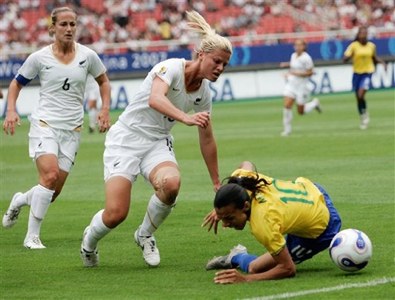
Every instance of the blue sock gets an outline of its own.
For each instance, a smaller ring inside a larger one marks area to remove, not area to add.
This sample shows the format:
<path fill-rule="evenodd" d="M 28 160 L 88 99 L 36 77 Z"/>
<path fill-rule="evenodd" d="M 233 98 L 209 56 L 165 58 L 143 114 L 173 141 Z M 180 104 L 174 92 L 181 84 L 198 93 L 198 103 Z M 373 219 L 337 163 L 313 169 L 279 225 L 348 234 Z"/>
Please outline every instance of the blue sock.
<path fill-rule="evenodd" d="M 238 254 L 233 257 L 232 256 L 231 262 L 233 266 L 238 267 L 243 271 L 247 273 L 248 273 L 249 266 L 251 262 L 255 260 L 257 257 L 257 256 L 245 253 L 240 253 L 242 254 Z"/>

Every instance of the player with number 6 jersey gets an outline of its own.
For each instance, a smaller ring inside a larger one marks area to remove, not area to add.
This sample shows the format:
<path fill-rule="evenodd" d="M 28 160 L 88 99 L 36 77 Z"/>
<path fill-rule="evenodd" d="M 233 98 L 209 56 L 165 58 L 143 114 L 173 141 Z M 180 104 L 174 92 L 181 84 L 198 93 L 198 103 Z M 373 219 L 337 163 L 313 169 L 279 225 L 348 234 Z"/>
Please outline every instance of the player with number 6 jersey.
<path fill-rule="evenodd" d="M 214 281 L 220 284 L 262 280 L 277 279 L 294 276 L 296 271 L 295 265 L 311 258 L 318 253 L 328 248 L 333 237 L 341 230 L 341 220 L 328 194 L 323 187 L 306 178 L 300 177 L 293 181 L 279 180 L 256 172 L 252 162 L 243 162 L 241 166 L 228 178 L 228 182 L 219 189 L 214 200 L 214 210 L 206 216 L 203 226 L 209 225 L 209 231 L 213 225 L 216 234 L 218 222 L 222 221 L 223 226 L 243 230 L 248 220 L 252 235 L 266 248 L 268 252 L 258 257 L 247 253 L 247 249 L 243 246 L 239 245 L 232 249 L 229 255 L 214 258 L 208 262 L 206 269 L 229 269 L 216 274 Z M 236 268 L 243 270 L 247 275 L 239 273 Z"/>
<path fill-rule="evenodd" d="M 28 249 L 41 249 L 45 248 L 40 239 L 41 224 L 46 214 L 51 202 L 55 200 L 61 191 L 72 167 L 79 147 L 81 130 L 84 116 L 83 105 L 85 87 L 88 74 L 92 75 L 100 86 L 100 92 L 103 103 L 101 111 L 98 117 L 100 131 L 104 133 L 110 126 L 109 112 L 110 98 L 110 87 L 105 67 L 96 53 L 92 50 L 74 41 L 76 32 L 77 16 L 73 10 L 67 7 L 61 7 L 53 10 L 51 17 L 50 35 L 54 35 L 54 43 L 30 55 L 23 64 L 15 78 L 10 83 L 7 102 L 7 113 L 3 125 L 4 133 L 13 135 L 20 120 L 16 107 L 16 103 L 21 89 L 38 75 L 40 83 L 40 93 L 39 102 L 30 117 L 29 146 L 29 155 L 35 161 L 39 177 L 39 183 L 24 193 L 16 193 L 13 197 L 7 211 L 3 217 L 2 223 L 4 228 L 9 228 L 14 225 L 23 206 L 30 206 L 30 212 L 27 233 L 23 244 Z"/>

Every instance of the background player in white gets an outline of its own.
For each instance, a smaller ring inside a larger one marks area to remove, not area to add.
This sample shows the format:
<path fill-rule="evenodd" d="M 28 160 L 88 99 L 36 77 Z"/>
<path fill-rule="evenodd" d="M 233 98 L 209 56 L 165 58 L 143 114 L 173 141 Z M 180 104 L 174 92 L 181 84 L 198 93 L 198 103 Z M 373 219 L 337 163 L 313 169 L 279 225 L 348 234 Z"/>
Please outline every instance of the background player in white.
<path fill-rule="evenodd" d="M 88 75 L 85 92 L 85 98 L 87 102 L 87 108 L 89 120 L 89 128 L 88 126 L 89 133 L 93 133 L 95 131 L 97 123 L 98 111 L 98 107 L 97 109 L 98 103 L 97 105 L 98 101 L 101 101 L 100 94 L 100 89 L 98 84 L 95 80 L 91 75 Z"/>
<path fill-rule="evenodd" d="M 110 94 L 110 87 L 105 67 L 96 53 L 88 48 L 75 42 L 77 19 L 76 13 L 68 7 L 62 7 L 54 10 L 51 15 L 52 21 L 49 33 L 55 37 L 54 43 L 30 55 L 26 60 L 9 86 L 7 111 L 3 126 L 5 133 L 13 135 L 15 131 L 15 126 L 21 122 L 16 110 L 16 102 L 21 89 L 38 75 L 40 82 L 40 96 L 39 103 L 30 117 L 29 146 L 29 155 L 35 161 L 39 176 L 39 183 L 24 193 L 16 193 L 13 197 L 9 207 L 2 221 L 3 226 L 7 228 L 14 225 L 22 207 L 30 204 L 30 211 L 27 234 L 24 242 L 24 246 L 31 249 L 40 249 L 45 248 L 40 239 L 40 227 L 50 204 L 60 193 L 75 159 L 75 155 L 79 148 L 80 132 L 83 122 L 83 100 L 87 75 L 91 74 L 99 83 L 103 105 L 99 117 L 99 125 L 102 132 L 109 128 L 110 124 L 109 114 Z"/>
<path fill-rule="evenodd" d="M 98 264 L 97 244 L 101 239 L 126 218 L 129 210 L 132 185 L 138 174 L 143 175 L 146 180 L 150 182 L 155 191 L 148 204 L 146 214 L 140 227 L 135 231 L 134 238 L 143 251 L 143 257 L 148 266 L 157 266 L 160 262 L 160 257 L 153 234 L 170 213 L 175 204 L 180 186 L 180 173 L 173 150 L 173 139 L 170 132 L 176 121 L 198 128 L 200 148 L 215 190 L 220 187 L 217 156 L 217 149 L 210 120 L 211 96 L 208 81 L 216 81 L 228 63 L 232 52 L 231 43 L 225 38 L 217 34 L 198 12 L 187 12 L 189 28 L 200 35 L 201 40 L 196 49 L 196 56 L 194 60 L 170 59 L 157 64 L 148 74 L 134 98 L 107 134 L 104 155 L 104 169 L 106 197 L 105 209 L 98 212 L 93 218 L 89 226 L 85 229 L 81 246 L 81 257 L 85 266 L 92 267 Z M 195 114 L 186 114 L 193 110 Z"/>
<path fill-rule="evenodd" d="M 306 114 L 315 109 L 321 113 L 321 110 L 319 100 L 315 98 L 309 102 L 306 102 L 309 100 L 311 92 L 308 85 L 309 79 L 313 73 L 314 64 L 311 57 L 306 51 L 307 46 L 304 40 L 297 39 L 294 44 L 294 49 L 295 51 L 291 56 L 290 62 L 282 62 L 279 67 L 288 67 L 290 68 L 286 76 L 286 80 L 287 80 L 283 94 L 284 98 L 283 121 L 284 129 L 281 135 L 284 136 L 288 136 L 292 130 L 292 126 L 291 124 L 293 116 L 292 109 L 293 104 L 296 100 L 297 106 L 297 110 L 300 115 Z"/>

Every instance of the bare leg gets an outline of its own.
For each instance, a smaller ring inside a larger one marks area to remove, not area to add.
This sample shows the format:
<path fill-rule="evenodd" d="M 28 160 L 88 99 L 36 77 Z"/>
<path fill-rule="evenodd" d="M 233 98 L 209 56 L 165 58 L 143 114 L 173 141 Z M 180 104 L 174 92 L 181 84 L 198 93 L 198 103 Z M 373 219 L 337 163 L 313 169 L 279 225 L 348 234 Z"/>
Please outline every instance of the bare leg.
<path fill-rule="evenodd" d="M 276 261 L 273 258 L 269 253 L 266 253 L 260 256 L 249 265 L 249 273 L 253 274 L 256 273 L 261 273 L 269 270 L 273 268 L 277 265 Z"/>
<path fill-rule="evenodd" d="M 284 96 L 284 100 L 283 119 L 283 123 L 284 129 L 281 135 L 283 136 L 287 136 L 291 133 L 292 129 L 292 125 L 291 124 L 293 116 L 292 115 L 292 106 L 294 102 L 294 99 L 291 98 L 286 96 L 285 98 Z"/>

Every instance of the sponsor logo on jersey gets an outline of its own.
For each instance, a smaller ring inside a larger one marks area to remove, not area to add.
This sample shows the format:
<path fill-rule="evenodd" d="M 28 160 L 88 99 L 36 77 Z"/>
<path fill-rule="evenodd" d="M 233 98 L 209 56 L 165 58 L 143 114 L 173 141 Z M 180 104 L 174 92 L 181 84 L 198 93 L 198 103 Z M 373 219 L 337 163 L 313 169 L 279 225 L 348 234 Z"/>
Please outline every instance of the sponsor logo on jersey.
<path fill-rule="evenodd" d="M 172 90 L 177 92 L 181 90 L 179 89 L 178 89 L 174 87 L 173 86 Z"/>

